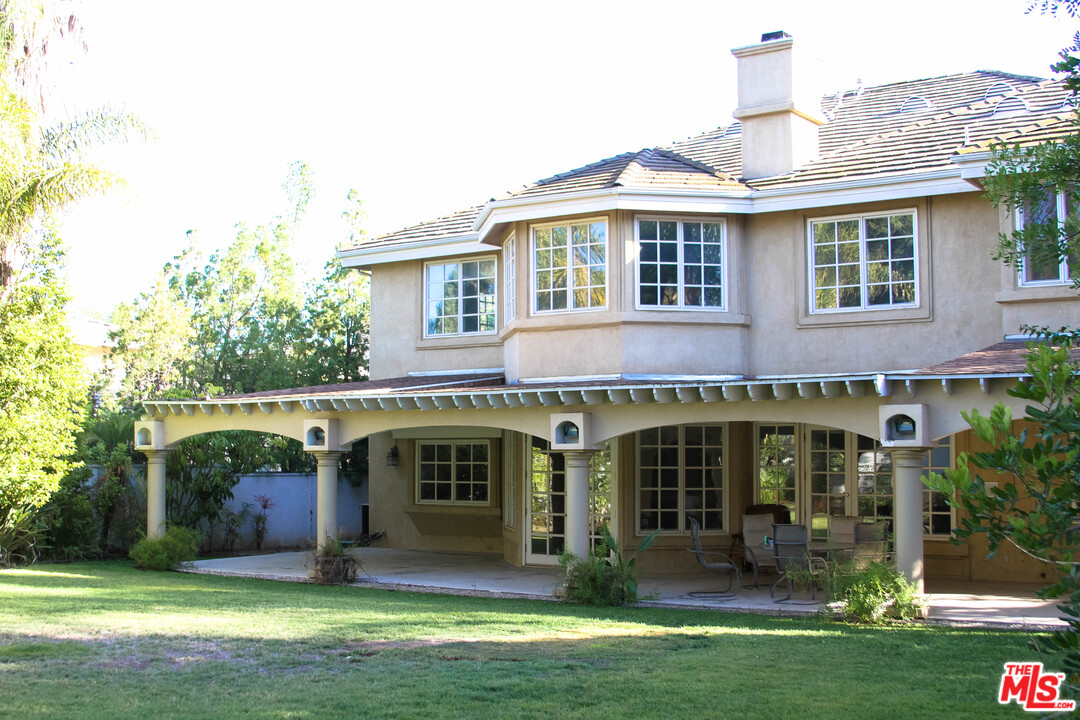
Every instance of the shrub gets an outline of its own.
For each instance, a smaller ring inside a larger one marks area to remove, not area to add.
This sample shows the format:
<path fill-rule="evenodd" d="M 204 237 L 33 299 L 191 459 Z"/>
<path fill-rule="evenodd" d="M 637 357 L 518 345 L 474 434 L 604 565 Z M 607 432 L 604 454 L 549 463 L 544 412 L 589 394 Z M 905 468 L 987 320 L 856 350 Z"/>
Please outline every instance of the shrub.
<path fill-rule="evenodd" d="M 198 554 L 198 549 L 202 541 L 201 533 L 191 529 L 175 526 L 168 529 L 163 537 L 155 539 L 145 538 L 136 543 L 129 554 L 139 568 L 149 570 L 169 570 L 181 563 L 195 559 Z"/>
<path fill-rule="evenodd" d="M 849 563 L 831 567 L 828 579 L 829 598 L 831 602 L 840 603 L 844 617 L 847 621 L 873 624 L 882 623 L 887 619 L 910 620 L 920 616 L 923 611 L 923 605 L 914 585 L 910 583 L 893 566 L 880 562 L 873 562 L 861 568 Z"/>
<path fill-rule="evenodd" d="M 46 532 L 46 525 L 39 510 L 28 505 L 0 508 L 0 568 L 34 563 L 43 549 L 42 539 Z"/>
<path fill-rule="evenodd" d="M 602 539 L 588 556 L 582 558 L 566 551 L 560 554 L 559 561 L 562 568 L 562 588 L 564 601 L 597 606 L 614 606 L 634 603 L 638 601 L 636 556 L 650 546 L 656 538 L 656 531 L 644 538 L 635 553 L 628 558 L 624 558 L 607 525 L 601 527 Z"/>
<path fill-rule="evenodd" d="M 346 548 L 340 536 L 327 537 L 323 546 L 312 556 L 313 562 L 312 579 L 319 584 L 348 584 L 353 583 L 362 567 L 361 561 L 347 552 Z"/>

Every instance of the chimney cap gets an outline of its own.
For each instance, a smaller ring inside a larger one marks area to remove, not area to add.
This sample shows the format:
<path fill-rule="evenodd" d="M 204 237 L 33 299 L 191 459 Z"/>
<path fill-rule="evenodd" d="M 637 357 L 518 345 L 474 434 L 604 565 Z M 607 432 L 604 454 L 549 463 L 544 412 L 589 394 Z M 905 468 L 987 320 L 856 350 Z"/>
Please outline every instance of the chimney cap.
<path fill-rule="evenodd" d="M 771 32 L 763 33 L 761 37 L 761 43 L 790 38 L 793 37 L 784 31 L 780 30 Z"/>

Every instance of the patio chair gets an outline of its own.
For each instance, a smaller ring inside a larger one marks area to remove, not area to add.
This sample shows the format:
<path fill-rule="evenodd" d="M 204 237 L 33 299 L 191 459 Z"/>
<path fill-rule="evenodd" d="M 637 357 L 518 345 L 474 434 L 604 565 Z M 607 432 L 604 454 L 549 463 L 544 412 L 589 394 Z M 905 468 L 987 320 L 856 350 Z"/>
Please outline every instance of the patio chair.
<path fill-rule="evenodd" d="M 741 574 L 739 568 L 728 555 L 717 551 L 703 551 L 700 540 L 700 526 L 696 519 L 688 516 L 691 532 L 692 547 L 687 550 L 694 553 L 702 567 L 708 570 L 714 570 L 725 571 L 728 575 L 728 586 L 722 591 L 698 591 L 687 593 L 692 597 L 710 597 L 717 598 L 734 596 L 741 581 Z"/>
<path fill-rule="evenodd" d="M 876 522 L 859 522 L 854 525 L 853 556 L 856 567 L 863 568 L 874 562 L 882 562 L 888 558 L 888 521 L 878 521 Z"/>
<path fill-rule="evenodd" d="M 780 575 L 770 589 L 770 597 L 773 597 L 776 586 L 785 579 L 787 580 L 787 596 L 773 602 L 783 602 L 791 599 L 793 588 L 791 574 L 796 571 L 809 573 L 811 577 L 811 599 L 816 600 L 817 575 L 826 569 L 827 565 L 823 558 L 811 556 L 807 529 L 805 525 L 793 524 L 773 524 L 773 546 L 777 569 Z"/>
<path fill-rule="evenodd" d="M 855 544 L 855 525 L 862 521 L 860 516 L 832 516 L 829 520 L 829 542 L 832 549 L 848 554 L 852 554 Z"/>
<path fill-rule="evenodd" d="M 750 564 L 753 572 L 753 588 L 757 590 L 759 572 L 765 568 L 777 568 L 772 547 L 765 547 L 765 538 L 771 535 L 775 520 L 773 514 L 743 514 L 742 519 L 742 531 L 744 543 L 744 551 L 746 559 Z"/>

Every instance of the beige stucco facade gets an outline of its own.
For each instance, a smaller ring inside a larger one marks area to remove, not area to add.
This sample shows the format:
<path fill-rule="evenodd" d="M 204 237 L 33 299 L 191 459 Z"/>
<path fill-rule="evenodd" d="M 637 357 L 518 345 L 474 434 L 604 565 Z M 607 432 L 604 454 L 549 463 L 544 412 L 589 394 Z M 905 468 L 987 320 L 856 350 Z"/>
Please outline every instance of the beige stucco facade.
<path fill-rule="evenodd" d="M 952 150 L 881 104 L 843 121 L 843 101 L 856 106 L 863 92 L 834 96 L 828 118 L 816 77 L 789 37 L 739 49 L 739 128 L 705 138 L 714 155 L 693 144 L 619 156 L 537 183 L 518 194 L 341 253 L 344 264 L 371 270 L 371 383 L 206 400 L 151 403 L 138 445 L 159 454 L 191 434 L 228 429 L 256 430 L 301 439 L 330 474 L 336 454 L 367 437 L 370 451 L 370 524 L 387 546 L 500 554 L 513 564 L 554 563 L 559 550 L 587 551 L 588 531 L 606 522 L 629 550 L 655 527 L 661 534 L 641 567 L 689 566 L 689 519 L 702 520 L 707 548 L 737 549 L 743 511 L 762 500 L 781 498 L 800 522 L 825 530 L 830 516 L 854 515 L 892 521 L 900 567 L 913 581 L 934 578 L 1039 580 L 1043 569 L 1006 550 L 987 563 L 983 547 L 948 543 L 949 528 L 961 521 L 922 488 L 922 461 L 939 464 L 976 446 L 960 412 L 1004 402 L 1019 416 L 1023 406 L 1005 392 L 1023 374 L 1022 366 L 942 365 L 1002 342 L 1026 325 L 1058 327 L 1080 319 L 1080 299 L 1065 281 L 1022 288 L 1016 272 L 992 258 L 1000 233 L 1012 232 L 1014 219 L 984 199 L 979 181 L 987 158 Z M 819 259 L 815 230 L 831 223 L 859 236 L 835 241 L 834 259 Z M 552 227 L 572 238 L 577 226 L 587 239 L 559 246 L 576 259 L 554 261 L 541 240 Z M 667 259 L 645 260 L 649 224 L 670 233 Z M 969 150 L 978 134 L 952 124 L 955 113 L 942 115 L 942 134 Z M 903 225 L 883 251 L 866 229 L 872 220 Z M 336 530 L 335 507 L 320 501 L 320 539 Z M 648 263 L 676 269 L 678 281 L 650 281 Z M 649 283 L 679 287 L 663 303 L 642 292 Z M 858 307 L 825 299 L 858 287 Z M 819 140 L 837 126 L 828 162 Z M 897 417 L 918 431 L 892 437 Z M 858 260 L 837 259 L 858 244 Z M 166 519 L 152 515 L 149 527 L 155 533 Z M 884 285 L 887 301 L 867 299 Z M 979 104 L 972 125 L 990 112 Z M 877 136 L 861 125 L 883 123 Z M 934 153 L 922 166 L 910 158 Z"/>

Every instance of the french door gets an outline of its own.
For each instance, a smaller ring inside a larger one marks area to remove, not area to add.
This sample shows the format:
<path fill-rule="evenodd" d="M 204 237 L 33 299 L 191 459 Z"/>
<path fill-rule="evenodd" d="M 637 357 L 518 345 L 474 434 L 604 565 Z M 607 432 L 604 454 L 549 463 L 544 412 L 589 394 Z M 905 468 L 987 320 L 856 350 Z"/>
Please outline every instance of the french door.
<path fill-rule="evenodd" d="M 558 555 L 565 547 L 567 506 L 565 465 L 562 453 L 550 451 L 548 442 L 541 438 L 527 436 L 526 441 L 529 445 L 525 454 L 525 562 L 531 564 L 557 564 Z M 600 529 L 604 524 L 612 527 L 613 485 L 615 457 L 612 448 L 615 443 L 608 443 L 605 448 L 594 453 L 590 464 L 589 527 L 591 543 L 595 544 L 600 538 Z"/>
<path fill-rule="evenodd" d="M 782 504 L 792 510 L 792 521 L 809 525 L 813 537 L 824 538 L 828 535 L 829 518 L 833 516 L 860 516 L 867 520 L 891 519 L 893 512 L 892 466 L 890 454 L 882 449 L 874 439 L 839 429 L 801 424 L 760 423 L 756 427 L 758 465 L 756 495 L 758 502 Z"/>

